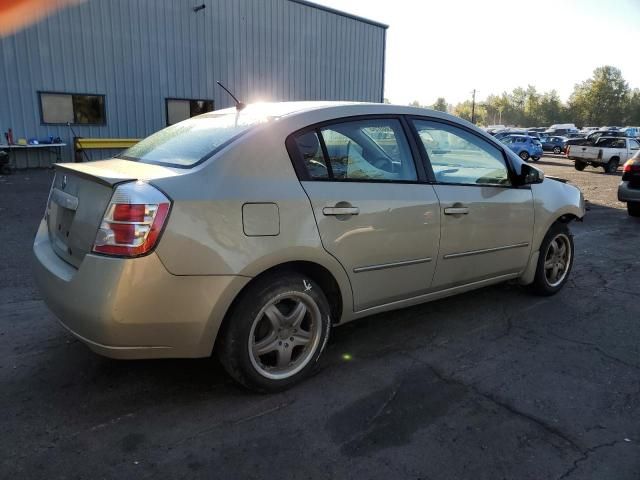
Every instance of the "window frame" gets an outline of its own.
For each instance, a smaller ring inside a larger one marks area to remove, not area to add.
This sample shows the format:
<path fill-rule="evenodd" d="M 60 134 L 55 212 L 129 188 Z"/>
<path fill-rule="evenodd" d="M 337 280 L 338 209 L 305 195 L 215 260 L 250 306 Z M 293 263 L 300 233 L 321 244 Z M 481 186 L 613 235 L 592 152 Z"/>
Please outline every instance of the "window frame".
<path fill-rule="evenodd" d="M 37 93 L 40 118 L 40 125 L 45 126 L 62 126 L 70 125 L 79 126 L 106 126 L 108 121 L 106 95 L 104 94 L 92 93 L 64 92 L 58 91 L 38 90 Z M 72 122 L 45 122 L 43 109 L 42 98 L 42 94 L 49 95 L 63 95 L 72 97 L 71 99 L 73 108 L 73 96 L 87 96 L 100 97 L 102 98 L 103 112 L 103 123 L 75 123 L 75 109 L 73 109 L 74 121 Z"/>
<path fill-rule="evenodd" d="M 418 184 L 429 183 L 425 166 L 405 115 L 399 114 L 367 114 L 360 115 L 340 117 L 316 123 L 297 130 L 289 134 L 284 142 L 299 181 L 354 183 L 399 184 Z M 416 173 L 416 180 L 370 179 L 355 178 L 337 179 L 331 174 L 326 178 L 314 178 L 310 176 L 296 142 L 296 137 L 312 132 L 316 134 L 320 143 L 328 172 L 332 172 L 329 156 L 321 129 L 337 124 L 369 120 L 398 120 L 408 145 L 411 157 Z"/>
<path fill-rule="evenodd" d="M 434 117 L 428 117 L 416 115 L 406 115 L 407 123 L 417 143 L 420 154 L 429 178 L 429 183 L 436 185 L 441 185 L 462 186 L 483 188 L 484 187 L 489 187 L 511 189 L 530 189 L 530 185 L 517 185 L 517 176 L 512 163 L 503 145 L 493 138 L 487 138 L 464 126 L 448 120 Z M 433 123 L 440 124 L 459 129 L 478 138 L 479 139 L 488 143 L 497 149 L 501 154 L 507 170 L 508 175 L 511 185 L 489 184 L 437 182 L 428 154 L 424 145 L 420 139 L 418 131 L 414 123 L 416 121 L 425 121 Z"/>
<path fill-rule="evenodd" d="M 209 113 L 215 111 L 215 101 L 212 99 L 198 98 L 200 99 L 189 98 L 165 97 L 165 127 L 171 126 L 176 124 L 175 123 L 171 124 L 168 123 L 169 119 L 169 104 L 168 106 L 169 101 L 181 101 L 196 102 L 200 101 L 205 102 L 212 102 L 212 110 L 208 112 L 203 113 Z M 187 118 L 194 118 L 191 116 Z"/>

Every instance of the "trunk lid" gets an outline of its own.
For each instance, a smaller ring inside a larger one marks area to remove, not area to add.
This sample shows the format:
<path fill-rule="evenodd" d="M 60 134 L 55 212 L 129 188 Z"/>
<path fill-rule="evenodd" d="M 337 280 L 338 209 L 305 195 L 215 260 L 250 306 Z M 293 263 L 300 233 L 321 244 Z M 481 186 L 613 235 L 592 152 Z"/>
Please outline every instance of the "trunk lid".
<path fill-rule="evenodd" d="M 99 227 L 112 196 L 114 187 L 121 183 L 138 180 L 150 181 L 154 179 L 178 175 L 182 173 L 165 167 L 116 159 L 82 164 L 57 164 L 45 214 L 51 245 L 58 256 L 75 267 L 79 267 L 85 255 L 91 251 Z"/>

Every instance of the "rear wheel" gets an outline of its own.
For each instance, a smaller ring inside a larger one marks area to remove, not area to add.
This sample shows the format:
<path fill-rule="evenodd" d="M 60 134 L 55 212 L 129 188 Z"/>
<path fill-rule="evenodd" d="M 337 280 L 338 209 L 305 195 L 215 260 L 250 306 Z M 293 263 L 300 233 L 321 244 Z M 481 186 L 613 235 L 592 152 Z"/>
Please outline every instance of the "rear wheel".
<path fill-rule="evenodd" d="M 283 390 L 309 376 L 315 368 L 328 338 L 330 327 L 330 309 L 325 294 L 314 281 L 296 272 L 290 271 L 259 279 L 242 294 L 225 323 L 217 350 L 221 363 L 232 377 L 247 388 L 262 392 L 271 392 Z"/>
<path fill-rule="evenodd" d="M 524 161 L 526 161 L 528 160 L 530 156 L 528 152 L 527 151 L 523 151 L 519 153 L 519 157 Z"/>
<path fill-rule="evenodd" d="M 574 249 L 573 238 L 567 224 L 557 222 L 550 228 L 542 242 L 534 281 L 532 285 L 534 292 L 540 295 L 547 296 L 555 294 L 563 287 L 566 282 L 572 267 L 574 254 Z"/>
<path fill-rule="evenodd" d="M 537 156 L 536 156 L 532 156 L 531 159 L 535 162 L 536 162 L 541 158 Z"/>
<path fill-rule="evenodd" d="M 606 173 L 612 174 L 616 173 L 619 165 L 619 158 L 615 157 L 611 159 L 610 160 L 604 167 Z"/>
<path fill-rule="evenodd" d="M 556 145 L 553 149 L 553 153 L 556 154 L 556 155 L 561 153 L 561 148 L 557 146 Z"/>
<path fill-rule="evenodd" d="M 640 202 L 627 202 L 627 207 L 628 215 L 631 216 L 636 217 L 640 217 Z"/>
<path fill-rule="evenodd" d="M 577 160 L 576 160 L 574 165 L 576 170 L 581 171 L 583 171 L 587 165 L 587 164 L 581 161 Z"/>

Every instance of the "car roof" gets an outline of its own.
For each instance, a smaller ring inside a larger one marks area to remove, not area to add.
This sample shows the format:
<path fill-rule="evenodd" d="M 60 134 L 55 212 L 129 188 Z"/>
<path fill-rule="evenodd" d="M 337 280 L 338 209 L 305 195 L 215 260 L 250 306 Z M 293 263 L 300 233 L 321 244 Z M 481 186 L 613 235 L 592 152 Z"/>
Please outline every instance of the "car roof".
<path fill-rule="evenodd" d="M 344 101 L 296 101 L 292 102 L 261 102 L 247 104 L 240 113 L 246 113 L 253 115 L 261 115 L 271 118 L 280 118 L 297 116 L 312 112 L 327 111 L 335 110 L 336 116 L 365 114 L 399 114 L 423 116 L 454 120 L 458 123 L 470 124 L 465 120 L 444 112 L 425 108 L 381 103 L 354 102 Z M 232 113 L 236 112 L 235 106 L 203 114 L 201 117 L 213 116 Z"/>

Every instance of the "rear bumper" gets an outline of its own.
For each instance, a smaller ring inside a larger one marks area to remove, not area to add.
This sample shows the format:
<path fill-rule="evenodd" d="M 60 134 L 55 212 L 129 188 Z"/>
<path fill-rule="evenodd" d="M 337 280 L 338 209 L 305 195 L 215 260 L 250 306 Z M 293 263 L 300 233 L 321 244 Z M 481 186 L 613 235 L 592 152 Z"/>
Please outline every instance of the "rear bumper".
<path fill-rule="evenodd" d="M 623 181 L 619 184 L 618 191 L 618 200 L 622 202 L 640 202 L 640 188 L 634 188 L 630 187 L 628 181 Z"/>
<path fill-rule="evenodd" d="M 46 303 L 65 328 L 99 354 L 119 359 L 185 357 L 201 357 L 210 355 L 221 322 L 230 304 L 249 279 L 238 276 L 174 276 L 167 271 L 156 254 L 133 259 L 113 258 L 88 254 L 84 258 L 78 270 L 59 258 L 50 246 L 46 224 L 42 221 L 34 242 L 34 276 Z"/>

